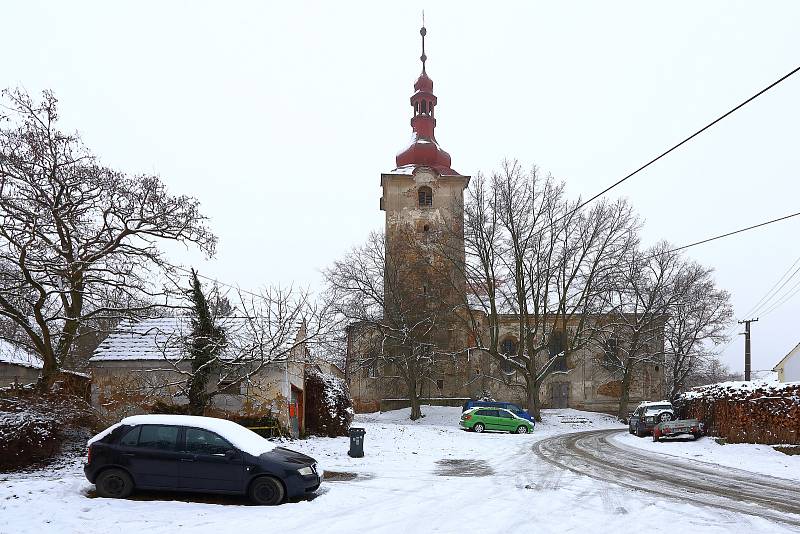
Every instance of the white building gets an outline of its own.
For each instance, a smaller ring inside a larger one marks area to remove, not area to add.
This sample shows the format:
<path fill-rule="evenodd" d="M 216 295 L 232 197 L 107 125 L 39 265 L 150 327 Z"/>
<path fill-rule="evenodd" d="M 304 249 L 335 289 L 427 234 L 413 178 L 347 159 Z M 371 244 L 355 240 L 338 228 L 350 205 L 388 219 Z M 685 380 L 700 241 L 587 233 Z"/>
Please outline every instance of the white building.
<path fill-rule="evenodd" d="M 800 381 L 800 342 L 772 369 L 778 373 L 778 381 L 783 382 L 791 382 Z"/>

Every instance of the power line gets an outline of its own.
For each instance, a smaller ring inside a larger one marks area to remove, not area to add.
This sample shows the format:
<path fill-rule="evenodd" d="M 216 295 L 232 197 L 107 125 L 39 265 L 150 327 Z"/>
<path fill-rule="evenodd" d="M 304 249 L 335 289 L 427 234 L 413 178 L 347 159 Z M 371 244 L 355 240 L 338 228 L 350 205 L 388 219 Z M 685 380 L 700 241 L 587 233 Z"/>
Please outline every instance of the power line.
<path fill-rule="evenodd" d="M 577 206 L 569 215 L 570 216 L 587 205 L 624 182 L 646 168 L 653 164 L 721 121 L 790 77 L 800 71 L 800 65 L 794 69 L 725 113 L 670 148 L 603 190 Z"/>
<path fill-rule="evenodd" d="M 195 271 L 197 277 L 214 283 L 237 291 L 243 293 L 250 295 L 257 298 L 266 299 L 263 295 L 249 291 L 243 289 L 237 285 L 229 284 L 213 278 L 200 274 Z M 183 267 L 177 266 L 172 267 L 188 274 L 192 274 L 192 271 Z"/>
<path fill-rule="evenodd" d="M 647 257 L 646 259 L 650 259 L 662 255 L 678 251 L 727 237 L 778 222 L 800 215 L 800 211 L 792 214 L 777 218 L 744 228 L 722 234 L 685 245 L 665 251 L 659 252 Z"/>
<path fill-rule="evenodd" d="M 756 312 L 767 314 L 763 310 L 768 307 L 774 309 L 776 303 L 773 299 L 778 296 L 780 292 L 800 271 L 800 267 L 796 268 L 790 276 L 784 280 L 782 284 L 774 290 L 770 296 L 761 305 L 756 308 L 756 310 L 745 315 L 751 315 Z M 798 286 L 796 285 L 783 294 L 784 296 Z"/>
<path fill-rule="evenodd" d="M 767 310 L 762 312 L 761 315 L 766 315 L 770 313 L 781 306 L 786 302 L 796 295 L 800 290 L 800 282 L 799 282 L 786 292 L 780 300 L 775 303 Z"/>
<path fill-rule="evenodd" d="M 800 271 L 800 268 L 794 271 L 790 277 L 779 287 L 778 286 L 784 279 L 800 261 L 800 256 L 799 256 L 756 304 L 744 315 L 746 316 L 755 315 L 757 311 L 764 307 L 777 293 L 790 280 Z"/>

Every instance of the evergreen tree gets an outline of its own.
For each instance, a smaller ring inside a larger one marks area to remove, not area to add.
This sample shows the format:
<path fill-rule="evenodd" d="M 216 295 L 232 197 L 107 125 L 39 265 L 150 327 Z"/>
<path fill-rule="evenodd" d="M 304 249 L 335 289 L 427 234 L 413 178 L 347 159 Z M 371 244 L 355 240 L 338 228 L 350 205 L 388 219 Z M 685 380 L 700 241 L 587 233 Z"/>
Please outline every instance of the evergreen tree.
<path fill-rule="evenodd" d="M 213 372 L 217 367 L 218 358 L 225 346 L 226 340 L 224 329 L 220 326 L 216 325 L 207 299 L 202 290 L 196 271 L 192 269 L 192 287 L 189 292 L 192 314 L 192 330 L 188 341 L 191 358 L 191 373 L 188 379 L 187 387 L 189 404 L 187 412 L 191 415 L 203 415 L 206 407 L 212 396 L 208 391 L 208 384 Z"/>

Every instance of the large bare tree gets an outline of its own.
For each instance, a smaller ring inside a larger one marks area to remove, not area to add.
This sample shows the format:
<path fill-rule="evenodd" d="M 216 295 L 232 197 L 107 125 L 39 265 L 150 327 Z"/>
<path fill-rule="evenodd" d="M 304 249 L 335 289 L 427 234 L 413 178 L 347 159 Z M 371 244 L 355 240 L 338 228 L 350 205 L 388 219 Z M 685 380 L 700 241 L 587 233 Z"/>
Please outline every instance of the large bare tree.
<path fill-rule="evenodd" d="M 474 341 L 472 349 L 483 351 L 522 377 L 530 413 L 540 420 L 540 391 L 545 379 L 558 369 L 564 370 L 568 356 L 588 343 L 595 329 L 594 316 L 602 310 L 602 296 L 607 289 L 617 259 L 634 245 L 637 221 L 626 201 L 599 202 L 589 209 L 577 210 L 579 202 L 567 200 L 563 184 L 549 175 L 545 176 L 535 167 L 525 171 L 518 162 L 505 162 L 500 170 L 487 178 L 478 176 L 469 188 L 465 211 L 464 233 L 467 261 L 462 265 L 467 288 L 463 317 Z M 517 343 L 504 346 L 501 331 L 506 316 L 514 318 Z"/>
<path fill-rule="evenodd" d="M 714 376 L 718 367 L 715 362 L 716 355 L 715 348 L 727 341 L 726 333 L 733 319 L 733 313 L 729 293 L 716 287 L 712 276 L 713 270 L 688 260 L 683 260 L 684 265 L 674 287 L 680 293 L 680 300 L 669 312 L 664 331 L 667 397 L 674 401 L 682 391 L 702 380 L 703 375 Z"/>
<path fill-rule="evenodd" d="M 672 312 L 685 304 L 688 293 L 690 272 L 694 267 L 685 262 L 677 252 L 671 251 L 668 243 L 663 242 L 644 250 L 636 248 L 620 258 L 613 287 L 609 288 L 606 305 L 608 312 L 605 326 L 606 342 L 600 362 L 620 380 L 621 386 L 618 415 L 621 419 L 626 417 L 634 379 L 645 366 L 662 366 L 665 362 L 665 331 Z M 650 381 L 650 390 L 661 392 L 663 384 Z M 648 384 L 644 381 L 640 386 L 645 389 Z M 643 394 L 651 394 L 649 390 Z"/>
<path fill-rule="evenodd" d="M 324 272 L 327 283 L 327 299 L 342 318 L 351 325 L 357 347 L 355 359 L 349 363 L 358 370 L 372 369 L 380 373 L 390 368 L 402 381 L 411 405 L 410 418 L 415 420 L 422 416 L 420 405 L 423 386 L 434 380 L 433 376 L 439 366 L 455 357 L 449 326 L 453 324 L 451 298 L 445 294 L 450 292 L 449 283 L 432 284 L 430 251 L 420 250 L 416 239 L 399 229 L 388 246 L 384 234 L 372 233 L 365 244 L 354 248 L 342 259 L 336 262 Z"/>
<path fill-rule="evenodd" d="M 0 314 L 16 324 L 23 333 L 24 344 L 43 358 L 42 387 L 48 387 L 56 377 L 60 366 L 69 356 L 83 325 L 95 317 L 146 310 L 156 295 L 153 273 L 166 266 L 167 262 L 158 246 L 160 242 L 169 241 L 195 245 L 209 255 L 213 254 L 216 240 L 206 225 L 197 200 L 186 195 L 172 196 L 158 177 L 146 175 L 130 176 L 102 165 L 83 144 L 78 135 L 59 131 L 57 98 L 47 90 L 37 102 L 22 90 L 5 90 L 3 123 L 0 133 L 0 301 Z M 106 298 L 111 292 L 117 296 L 112 300 Z M 146 303 L 128 307 L 131 302 Z"/>

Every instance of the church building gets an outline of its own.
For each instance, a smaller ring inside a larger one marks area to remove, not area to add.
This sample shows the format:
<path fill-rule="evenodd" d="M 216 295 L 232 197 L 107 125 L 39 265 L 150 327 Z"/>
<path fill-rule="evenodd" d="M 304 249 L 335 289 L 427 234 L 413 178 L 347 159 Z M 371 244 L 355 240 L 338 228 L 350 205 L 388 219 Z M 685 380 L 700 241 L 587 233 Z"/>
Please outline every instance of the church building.
<path fill-rule="evenodd" d="M 481 350 L 468 350 L 470 337 L 463 324 L 445 313 L 469 301 L 461 267 L 465 260 L 464 225 L 464 195 L 471 178 L 453 169 L 451 157 L 439 144 L 435 136 L 437 98 L 433 91 L 433 82 L 426 71 L 425 30 L 419 30 L 422 37 L 422 71 L 414 84 L 411 98 L 413 138 L 409 146 L 397 154 L 394 169 L 381 175 L 380 209 L 385 212 L 385 238 L 384 315 L 402 318 L 407 322 L 397 328 L 413 331 L 416 319 L 422 311 L 438 318 L 436 322 L 427 322 L 426 340 L 450 356 L 436 359 L 434 369 L 417 386 L 425 404 L 460 405 L 468 399 L 486 396 L 527 406 L 523 379 Z M 570 352 L 566 350 L 557 366 L 542 386 L 540 398 L 543 407 L 573 408 L 614 413 L 619 402 L 619 381 L 600 365 L 589 347 Z M 365 352 L 376 349 L 363 341 L 375 333 L 357 323 L 348 327 L 347 374 L 356 411 L 365 412 L 395 409 L 409 406 L 408 387 L 392 364 L 371 360 Z M 663 365 L 647 365 L 632 381 L 630 403 L 659 398 L 663 393 Z M 503 343 L 510 347 L 519 340 L 518 322 L 513 315 L 502 317 L 500 327 Z"/>

